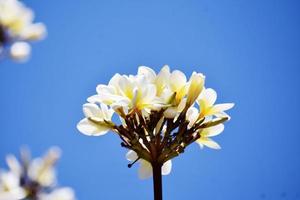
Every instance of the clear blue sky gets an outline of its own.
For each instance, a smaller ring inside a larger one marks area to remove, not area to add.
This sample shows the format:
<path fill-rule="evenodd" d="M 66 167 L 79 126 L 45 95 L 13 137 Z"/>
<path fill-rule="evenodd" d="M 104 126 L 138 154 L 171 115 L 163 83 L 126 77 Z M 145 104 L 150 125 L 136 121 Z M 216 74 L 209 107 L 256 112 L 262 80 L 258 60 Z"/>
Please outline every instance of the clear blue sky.
<path fill-rule="evenodd" d="M 195 143 L 182 155 L 174 160 L 172 174 L 164 177 L 164 199 L 219 200 L 300 199 L 300 144 L 300 133 L 297 127 L 299 123 L 300 81 L 299 75 L 300 59 L 300 3 L 296 0 L 254 0 L 250 1 L 234 0 L 189 0 L 152 1 L 138 0 L 127 1 L 121 0 L 100 1 L 96 0 L 82 1 L 41 1 L 27 0 L 26 3 L 36 11 L 37 20 L 46 23 L 50 35 L 45 41 L 33 44 L 33 56 L 27 64 L 16 64 L 10 61 L 0 62 L 0 128 L 0 166 L 4 168 L 4 156 L 8 153 L 17 153 L 21 144 L 27 144 L 33 151 L 34 155 L 38 155 L 52 145 L 59 145 L 63 150 L 63 156 L 58 166 L 60 183 L 74 187 L 79 200 L 114 199 L 152 199 L 152 180 L 142 181 L 137 178 L 137 166 L 128 170 L 125 156 L 126 150 L 121 148 L 119 138 L 111 133 L 103 137 L 87 137 L 76 131 L 76 124 L 83 117 L 81 107 L 87 97 L 95 93 L 95 86 L 100 83 L 105 83 L 116 73 L 135 73 L 139 65 L 151 66 L 157 70 L 164 64 L 169 64 L 172 69 L 180 69 L 190 74 L 194 71 L 203 72 L 207 77 L 207 86 L 215 88 L 219 94 L 218 102 L 236 102 L 236 107 L 229 112 L 233 118 L 226 126 L 225 131 L 215 139 L 222 145 L 222 150 L 218 151 L 207 149 L 201 151 Z"/>

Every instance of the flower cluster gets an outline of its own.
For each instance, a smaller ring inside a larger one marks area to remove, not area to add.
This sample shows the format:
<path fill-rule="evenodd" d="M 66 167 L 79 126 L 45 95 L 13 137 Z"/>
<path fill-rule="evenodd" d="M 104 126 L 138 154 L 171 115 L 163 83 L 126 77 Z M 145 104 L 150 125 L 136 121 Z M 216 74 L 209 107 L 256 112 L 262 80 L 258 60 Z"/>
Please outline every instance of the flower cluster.
<path fill-rule="evenodd" d="M 25 6 L 24 4 L 17 0 L 0 0 L 0 57 L 5 55 L 7 49 L 11 58 L 18 61 L 22 61 L 27 59 L 30 54 L 31 48 L 28 42 L 44 38 L 46 31 L 44 24 L 40 23 L 33 23 L 34 15 L 33 11 Z"/>
<path fill-rule="evenodd" d="M 21 162 L 19 162 L 15 156 L 11 155 L 7 156 L 7 164 L 9 168 L 9 171 L 1 170 L 0 173 L 0 200 L 19 200 L 23 199 L 30 200 L 75 200 L 74 192 L 71 188 L 65 187 L 62 188 L 56 187 L 56 172 L 54 166 L 60 155 L 60 151 L 57 147 L 53 147 L 48 151 L 46 155 L 40 158 L 30 159 L 30 153 L 26 150 L 21 151 Z"/>
<path fill-rule="evenodd" d="M 147 178 L 152 175 L 153 165 L 160 165 L 162 168 L 162 175 L 170 174 L 172 164 L 171 159 L 184 152 L 185 148 L 196 141 L 202 149 L 205 146 L 215 149 L 220 149 L 219 145 L 210 138 L 219 134 L 223 131 L 224 127 L 223 123 L 230 118 L 224 111 L 232 108 L 234 104 L 230 103 L 222 104 L 215 104 L 217 96 L 216 92 L 210 88 L 204 88 L 205 76 L 200 73 L 193 72 L 189 80 L 182 71 L 176 70 L 171 72 L 168 66 L 164 66 L 158 74 L 149 67 L 140 66 L 137 75 L 123 75 L 117 74 L 113 76 L 107 85 L 97 85 L 97 94 L 88 98 L 88 103 L 83 105 L 83 110 L 85 118 L 78 123 L 77 128 L 84 134 L 90 136 L 97 136 L 105 134 L 110 130 L 114 132 L 120 137 L 122 141 L 121 145 L 129 150 L 126 156 L 128 160 L 134 162 L 129 167 L 139 159 L 141 168 L 140 166 L 139 174 L 140 178 Z M 112 117 L 114 113 L 118 115 L 120 120 L 119 124 L 113 122 Z"/>

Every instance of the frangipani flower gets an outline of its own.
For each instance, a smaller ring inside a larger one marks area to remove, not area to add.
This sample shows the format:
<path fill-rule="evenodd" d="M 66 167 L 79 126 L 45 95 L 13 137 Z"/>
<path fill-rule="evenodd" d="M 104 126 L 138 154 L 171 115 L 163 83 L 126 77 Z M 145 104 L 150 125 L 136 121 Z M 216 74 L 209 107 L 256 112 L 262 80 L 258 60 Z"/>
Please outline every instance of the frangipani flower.
<path fill-rule="evenodd" d="M 40 23 L 33 23 L 34 15 L 33 11 L 25 6 L 24 4 L 17 0 L 0 0 L 0 49 L 2 49 L 2 56 L 5 52 L 4 49 L 8 49 L 10 54 L 11 58 L 18 61 L 22 61 L 26 60 L 29 56 L 31 48 L 27 42 L 43 39 L 46 34 L 46 28 L 44 24 Z"/>
<path fill-rule="evenodd" d="M 26 192 L 20 185 L 20 181 L 19 176 L 18 176 L 12 172 L 6 172 L 2 171 L 1 173 L 0 171 L 0 200 L 15 200 L 22 199 L 26 196 Z"/>
<path fill-rule="evenodd" d="M 201 114 L 200 112 L 201 117 L 210 116 L 214 115 L 219 116 L 217 115 L 229 116 L 224 113 L 224 111 L 231 109 L 234 105 L 233 103 L 226 103 L 214 105 L 215 102 L 217 98 L 217 94 L 214 89 L 209 88 L 208 89 L 204 89 L 202 93 L 200 95 L 197 101 L 198 104 L 201 109 Z"/>
<path fill-rule="evenodd" d="M 29 200 L 75 200 L 74 191 L 70 188 L 56 188 L 56 175 L 55 171 L 54 166 L 56 162 L 60 156 L 60 150 L 55 147 L 49 150 L 46 155 L 40 158 L 36 158 L 32 160 L 30 158 L 29 152 L 24 150 L 21 152 L 22 158 L 20 163 L 14 155 L 8 155 L 6 160 L 10 171 L 0 171 L 0 200 L 20 200 L 24 199 Z"/>
<path fill-rule="evenodd" d="M 82 120 L 79 123 L 77 127 L 81 132 L 87 135 L 91 135 L 96 136 L 102 135 L 106 133 L 110 130 L 111 126 L 111 119 L 114 112 L 112 109 L 108 109 L 106 105 L 101 103 L 99 108 L 98 104 L 87 103 L 83 105 L 83 111 L 86 117 Z"/>
<path fill-rule="evenodd" d="M 233 104 L 220 104 L 214 105 L 216 98 L 216 93 L 211 89 L 204 89 L 205 76 L 201 73 L 193 72 L 189 80 L 182 71 L 176 70 L 171 72 L 168 66 L 165 66 L 157 73 L 149 67 L 140 66 L 136 75 L 125 75 L 115 74 L 107 85 L 102 84 L 97 86 L 97 94 L 88 98 L 88 103 L 83 105 L 84 109 L 85 118 L 79 122 L 77 126 L 79 131 L 86 135 L 102 135 L 110 130 L 118 135 L 122 141 L 121 146 L 130 150 L 125 157 L 134 163 L 127 165 L 130 167 L 139 160 L 140 165 L 139 172 L 139 177 L 143 179 L 153 175 L 155 190 L 160 190 L 161 186 L 161 175 L 166 175 L 170 173 L 172 164 L 171 160 L 184 152 L 185 148 L 196 141 L 201 147 L 205 146 L 216 149 L 221 148 L 210 137 L 220 134 L 224 128 L 223 123 L 230 118 L 224 111 L 233 107 Z M 113 112 L 119 116 L 121 123 L 112 122 L 111 116 Z M 155 192 L 155 199 L 161 199 L 161 192 Z"/>

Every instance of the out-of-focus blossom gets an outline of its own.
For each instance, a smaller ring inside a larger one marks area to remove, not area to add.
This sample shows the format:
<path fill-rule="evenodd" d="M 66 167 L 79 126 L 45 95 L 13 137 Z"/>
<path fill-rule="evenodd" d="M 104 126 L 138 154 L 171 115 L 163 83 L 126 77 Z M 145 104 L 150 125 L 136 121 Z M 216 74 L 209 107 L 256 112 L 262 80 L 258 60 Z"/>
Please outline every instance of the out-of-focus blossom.
<path fill-rule="evenodd" d="M 45 25 L 42 23 L 33 23 L 34 15 L 33 11 L 18 0 L 0 0 L 0 50 L 0 55 L 4 56 L 6 53 L 10 55 L 11 58 L 17 61 L 25 61 L 28 57 L 30 53 L 30 49 L 29 42 L 43 39 L 47 33 Z"/>
<path fill-rule="evenodd" d="M 102 135 L 110 130 L 116 133 L 122 140 L 121 145 L 130 150 L 126 156 L 128 160 L 134 162 L 128 165 L 131 166 L 137 161 L 140 163 L 139 174 L 139 178 L 146 178 L 150 177 L 157 166 L 160 167 L 163 175 L 169 174 L 171 170 L 171 159 L 184 152 L 185 148 L 196 141 L 201 147 L 206 146 L 218 150 L 220 146 L 210 138 L 219 134 L 223 131 L 224 127 L 223 123 L 230 118 L 224 111 L 233 107 L 233 104 L 215 104 L 217 96 L 215 91 L 211 89 L 205 89 L 205 77 L 202 73 L 193 72 L 189 80 L 184 73 L 178 70 L 170 71 L 169 67 L 165 66 L 157 73 L 149 67 L 140 66 L 136 75 L 125 75 L 115 74 L 111 79 L 107 85 L 101 84 L 96 87 L 97 94 L 88 98 L 88 103 L 83 105 L 83 110 L 86 117 L 78 123 L 77 127 L 79 131 L 86 135 Z M 121 122 L 120 125 L 112 121 L 112 113 L 116 113 L 119 117 Z"/>
<path fill-rule="evenodd" d="M 24 150 L 21 153 L 21 160 L 19 161 L 16 157 L 12 155 L 8 155 L 6 160 L 8 165 L 9 169 L 8 171 L 0 171 L 0 200 L 41 200 L 75 200 L 75 196 L 73 190 L 70 188 L 60 188 L 56 186 L 56 179 L 55 164 L 60 156 L 60 151 L 57 147 L 53 147 L 42 157 L 36 158 L 32 160 L 30 158 L 29 152 Z"/>

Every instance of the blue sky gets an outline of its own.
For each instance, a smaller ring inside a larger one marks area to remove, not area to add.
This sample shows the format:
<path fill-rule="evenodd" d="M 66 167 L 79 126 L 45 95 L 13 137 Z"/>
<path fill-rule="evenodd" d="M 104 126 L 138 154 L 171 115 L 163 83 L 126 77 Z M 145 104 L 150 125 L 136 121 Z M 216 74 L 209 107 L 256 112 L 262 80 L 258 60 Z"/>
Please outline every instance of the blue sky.
<path fill-rule="evenodd" d="M 233 119 L 226 124 L 225 131 L 215 139 L 222 145 L 222 150 L 218 151 L 207 149 L 201 150 L 195 143 L 181 156 L 174 159 L 172 174 L 164 177 L 164 199 L 252 200 L 257 199 L 300 199 L 300 173 L 299 146 L 300 136 L 297 127 L 299 122 L 300 82 L 299 76 L 300 58 L 300 29 L 299 2 L 295 0 L 282 1 L 278 0 L 253 1 L 231 0 L 225 1 L 193 0 L 151 1 L 137 0 L 127 1 L 121 0 L 101 1 L 97 0 L 83 1 L 39 1 L 29 0 L 25 2 L 36 11 L 36 19 L 47 24 L 49 34 L 46 40 L 33 44 L 33 53 L 30 61 L 25 64 L 16 64 L 10 61 L 0 62 L 0 127 L 0 166 L 5 167 L 4 158 L 7 153 L 18 153 L 20 145 L 27 144 L 32 150 L 34 155 L 39 155 L 52 145 L 59 145 L 63 151 L 63 156 L 58 165 L 58 173 L 61 185 L 73 186 L 79 200 L 110 199 L 152 199 L 152 180 L 140 181 L 137 176 L 137 166 L 128 170 L 125 156 L 126 150 L 121 148 L 119 138 L 111 133 L 101 137 L 87 137 L 76 131 L 76 124 L 83 117 L 81 107 L 87 97 L 95 93 L 95 86 L 100 83 L 107 83 L 116 72 L 125 74 L 136 73 L 138 65 L 146 65 L 158 70 L 166 63 L 173 69 L 183 70 L 188 76 L 194 71 L 203 72 L 207 78 L 206 86 L 214 88 L 218 93 L 218 102 L 235 102 L 235 108 L 229 112 Z"/>

